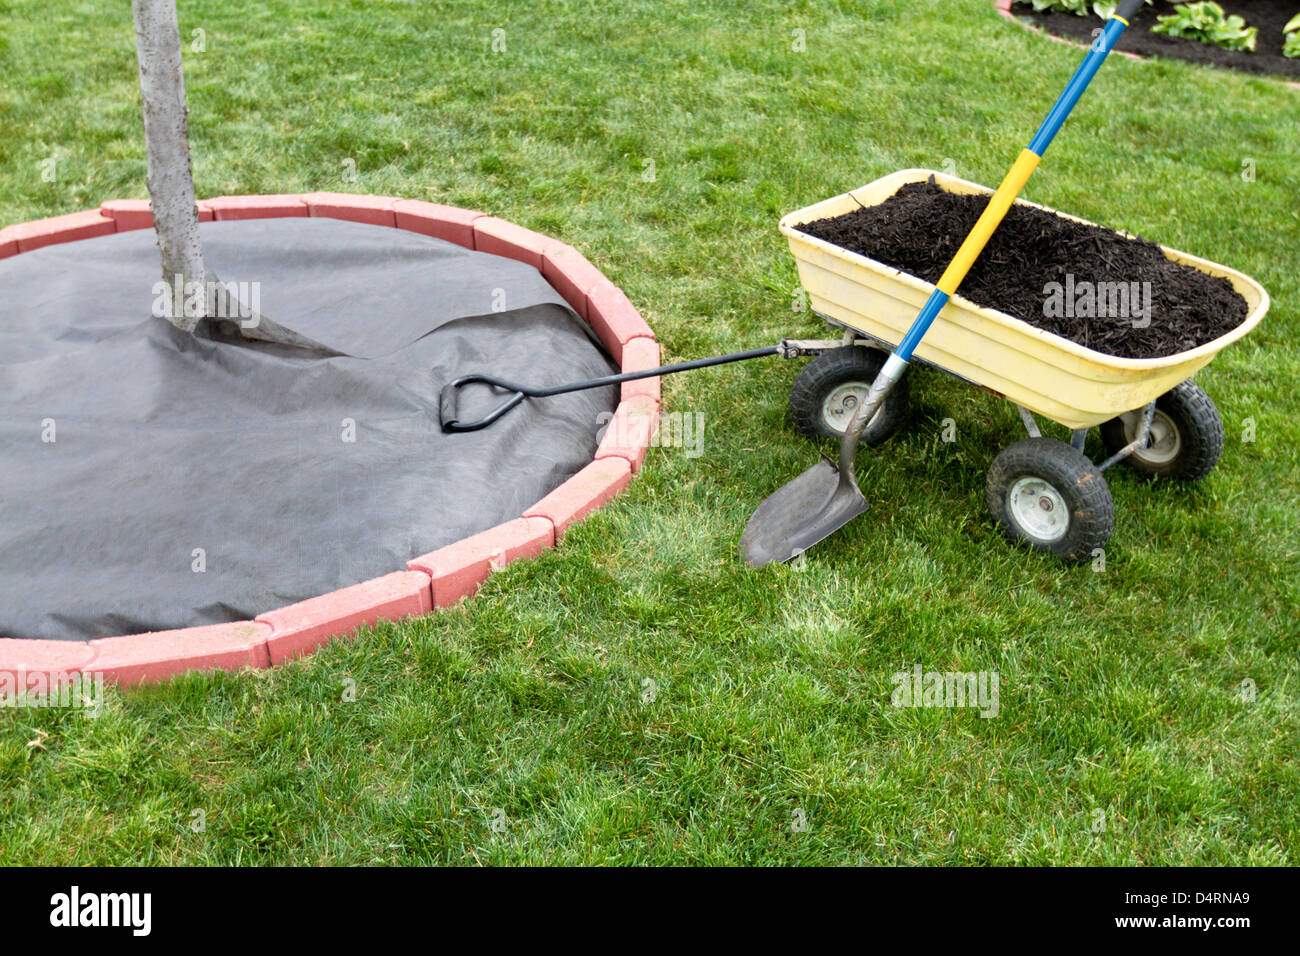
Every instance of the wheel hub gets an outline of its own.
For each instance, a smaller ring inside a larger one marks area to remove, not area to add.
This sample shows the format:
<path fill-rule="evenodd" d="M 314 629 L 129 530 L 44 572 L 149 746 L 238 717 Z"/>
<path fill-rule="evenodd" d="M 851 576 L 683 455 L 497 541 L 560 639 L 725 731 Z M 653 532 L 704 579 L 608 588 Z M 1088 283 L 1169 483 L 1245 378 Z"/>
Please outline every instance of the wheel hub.
<path fill-rule="evenodd" d="M 1070 518 L 1067 506 L 1063 497 L 1051 484 L 1038 477 L 1025 477 L 1015 481 L 1008 494 L 1008 514 L 1023 533 L 1041 542 L 1050 544 L 1062 538 L 1068 530 Z"/>
<path fill-rule="evenodd" d="M 1149 465 L 1156 466 L 1165 465 L 1176 459 L 1181 451 L 1181 436 L 1178 429 L 1168 415 L 1156 408 L 1153 415 L 1147 447 L 1138 449 L 1133 453 L 1134 457 Z M 1137 417 L 1123 418 L 1125 439 L 1130 443 L 1137 438 L 1140 422 Z"/>
<path fill-rule="evenodd" d="M 843 433 L 847 428 L 856 410 L 867 398 L 870 387 L 868 383 L 848 382 L 838 386 L 828 393 L 822 405 L 822 416 L 826 426 L 838 433 Z M 876 411 L 868 425 L 874 425 L 883 412 L 883 408 Z"/>

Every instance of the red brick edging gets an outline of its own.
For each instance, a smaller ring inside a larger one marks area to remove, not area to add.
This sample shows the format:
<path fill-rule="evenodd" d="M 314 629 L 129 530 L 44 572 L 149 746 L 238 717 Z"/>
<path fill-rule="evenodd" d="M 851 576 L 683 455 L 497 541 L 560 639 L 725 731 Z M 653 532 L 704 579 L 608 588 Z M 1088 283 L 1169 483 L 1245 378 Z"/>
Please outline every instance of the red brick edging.
<path fill-rule="evenodd" d="M 413 560 L 393 573 L 257 616 L 255 620 L 78 642 L 0 638 L 0 672 L 18 672 L 52 681 L 77 673 L 102 673 L 105 679 L 130 684 L 157 681 L 188 670 L 262 668 L 311 653 L 322 644 L 375 622 L 419 615 L 454 604 L 476 592 L 492 571 L 555 546 L 570 525 L 606 503 L 626 487 L 644 459 L 660 413 L 659 378 L 624 384 L 620 404 L 591 463 L 515 519 Z M 624 371 L 639 371 L 659 365 L 659 347 L 653 333 L 623 292 L 572 246 L 484 213 L 415 200 L 316 191 L 305 194 L 219 197 L 198 202 L 201 221 L 297 216 L 329 217 L 413 231 L 532 264 L 591 327 Z M 45 246 L 153 226 L 148 200 L 110 200 L 97 209 L 0 228 L 0 259 Z"/>

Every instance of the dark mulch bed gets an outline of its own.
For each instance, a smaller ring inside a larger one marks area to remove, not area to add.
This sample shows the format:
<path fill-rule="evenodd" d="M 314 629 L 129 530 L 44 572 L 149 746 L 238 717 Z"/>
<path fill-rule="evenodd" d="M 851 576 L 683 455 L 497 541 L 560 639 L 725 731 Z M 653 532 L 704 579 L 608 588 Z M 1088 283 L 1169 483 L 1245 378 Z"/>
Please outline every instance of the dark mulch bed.
<path fill-rule="evenodd" d="M 1162 1 L 1145 7 L 1119 41 L 1118 49 L 1142 55 L 1162 56 L 1250 72 L 1300 78 L 1300 58 L 1287 58 L 1282 55 L 1284 40 L 1282 29 L 1286 22 L 1300 11 L 1300 0 L 1217 0 L 1226 13 L 1242 15 L 1247 25 L 1259 28 L 1255 52 L 1232 51 L 1193 40 L 1151 33 L 1150 28 L 1156 24 L 1158 16 L 1172 12 L 1174 3 Z M 1030 3 L 1016 1 L 1011 10 L 1016 16 L 1025 18 L 1052 34 L 1087 43 L 1092 42 L 1092 31 L 1103 23 L 1097 16 L 1079 16 L 1064 11 L 1036 12 Z"/>
<path fill-rule="evenodd" d="M 980 306 L 994 308 L 1107 355 L 1138 358 L 1170 355 L 1210 342 L 1244 322 L 1249 308 L 1228 281 L 1170 261 L 1156 244 L 1097 226 L 1088 226 L 1039 209 L 1017 205 L 1012 208 L 959 289 L 960 294 Z M 804 232 L 931 282 L 937 281 L 987 204 L 988 196 L 950 193 L 931 182 L 909 183 L 883 203 L 798 227 Z M 1089 308 L 1086 283 L 1139 283 L 1127 315 L 1092 316 L 1105 308 Z M 1073 288 L 1075 309 L 1061 308 L 1067 288 Z M 1149 302 L 1149 313 L 1133 305 Z"/>

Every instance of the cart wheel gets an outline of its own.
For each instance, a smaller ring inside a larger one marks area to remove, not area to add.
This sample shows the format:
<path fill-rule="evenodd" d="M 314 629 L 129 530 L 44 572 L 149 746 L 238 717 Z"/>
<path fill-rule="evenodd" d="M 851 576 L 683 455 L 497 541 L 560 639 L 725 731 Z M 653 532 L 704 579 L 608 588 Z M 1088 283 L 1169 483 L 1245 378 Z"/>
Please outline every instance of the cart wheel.
<path fill-rule="evenodd" d="M 833 349 L 813 358 L 799 374 L 790 394 L 790 412 L 796 428 L 809 437 L 841 437 L 859 404 L 864 401 L 875 378 L 888 356 L 878 349 L 862 346 L 847 346 Z M 866 445 L 878 445 L 892 435 L 902 423 L 907 411 L 907 382 L 905 378 L 895 385 L 864 431 L 861 440 Z"/>
<path fill-rule="evenodd" d="M 1003 450 L 995 459 L 987 476 L 986 499 L 991 515 L 1011 540 L 1028 544 L 1036 550 L 1049 551 L 1066 561 L 1079 562 L 1091 559 L 1093 550 L 1104 546 L 1112 531 L 1114 518 L 1112 495 L 1101 473 L 1084 454 L 1063 441 L 1044 437 L 1022 439 Z"/>
<path fill-rule="evenodd" d="M 1182 383 L 1156 400 L 1148 446 L 1135 452 L 1123 461 L 1143 474 L 1193 482 L 1205 477 L 1212 471 L 1222 452 L 1224 437 L 1223 425 L 1216 407 L 1205 391 L 1189 380 Z M 1107 421 L 1100 426 L 1100 433 L 1108 453 L 1113 454 L 1134 440 L 1140 426 L 1141 411 L 1134 411 Z"/>

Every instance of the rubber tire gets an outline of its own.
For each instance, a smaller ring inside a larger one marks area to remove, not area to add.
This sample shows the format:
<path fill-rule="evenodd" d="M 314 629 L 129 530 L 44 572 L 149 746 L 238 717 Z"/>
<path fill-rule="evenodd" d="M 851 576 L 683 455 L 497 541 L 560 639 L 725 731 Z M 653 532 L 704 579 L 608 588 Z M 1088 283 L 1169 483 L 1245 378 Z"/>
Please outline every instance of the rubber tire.
<path fill-rule="evenodd" d="M 1009 539 L 1040 551 L 1048 551 L 1067 562 L 1084 562 L 1093 558 L 1094 549 L 1103 548 L 1109 537 L 1114 525 L 1114 507 L 1111 493 L 1101 472 L 1084 454 L 1066 443 L 1048 437 L 1035 437 L 1021 440 L 1004 449 L 995 459 L 987 474 L 986 501 L 991 515 Z M 1026 477 L 1033 477 L 1048 482 L 1064 500 L 1070 515 L 1069 525 L 1064 536 L 1050 543 L 1032 537 L 1023 532 L 1008 513 L 1007 500 L 1010 490 L 1017 481 Z"/>
<path fill-rule="evenodd" d="M 1195 481 L 1206 477 L 1214 468 L 1222 452 L 1224 441 L 1223 423 L 1216 407 L 1205 391 L 1189 380 L 1181 383 L 1156 401 L 1156 408 L 1166 416 L 1178 431 L 1182 445 L 1178 455 L 1169 462 L 1158 464 L 1141 461 L 1135 454 L 1123 459 L 1124 464 L 1142 474 L 1182 481 Z M 1115 418 L 1100 425 L 1100 434 L 1108 453 L 1113 455 L 1128 444 L 1122 420 Z"/>
<path fill-rule="evenodd" d="M 822 413 L 824 400 L 836 387 L 855 381 L 869 389 L 886 360 L 887 354 L 878 349 L 855 345 L 832 349 L 813 358 L 799 374 L 791 390 L 789 404 L 791 417 L 797 430 L 811 438 L 840 438 L 843 432 L 828 425 Z M 908 405 L 908 385 L 905 377 L 897 383 L 886 397 L 876 418 L 863 433 L 861 443 L 871 446 L 879 445 L 890 437 L 902 424 L 906 417 Z"/>

